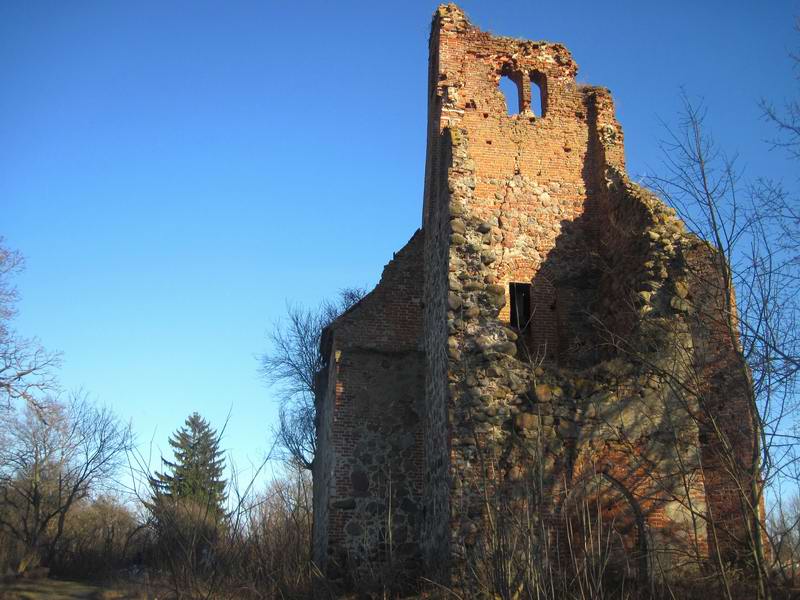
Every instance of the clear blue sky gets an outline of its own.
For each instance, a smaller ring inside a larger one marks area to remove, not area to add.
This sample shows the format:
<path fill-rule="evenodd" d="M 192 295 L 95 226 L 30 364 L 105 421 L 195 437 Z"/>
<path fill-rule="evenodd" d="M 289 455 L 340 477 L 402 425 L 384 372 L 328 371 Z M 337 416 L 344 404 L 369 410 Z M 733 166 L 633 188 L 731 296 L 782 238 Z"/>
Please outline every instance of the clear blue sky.
<path fill-rule="evenodd" d="M 133 423 L 141 441 L 166 448 L 166 437 L 195 409 L 217 425 L 233 410 L 224 444 L 241 466 L 263 455 L 275 417 L 274 398 L 258 377 L 256 355 L 266 350 L 265 333 L 290 300 L 312 304 L 348 285 L 374 285 L 384 264 L 420 224 L 426 112 L 427 38 L 434 2 L 118 1 L 5 1 L 0 8 L 0 233 L 27 257 L 27 270 L 20 278 L 19 330 L 65 353 L 61 379 L 66 388 L 84 387 Z M 717 138 L 752 172 L 796 180 L 790 164 L 762 142 L 772 133 L 759 118 L 758 98 L 779 101 L 798 91 L 787 52 L 800 46 L 792 21 L 800 12 L 797 1 L 552 2 L 471 0 L 460 3 L 475 24 L 496 34 L 565 42 L 580 65 L 579 80 L 611 88 L 626 135 L 629 170 L 636 176 L 658 165 L 659 118 L 674 120 L 680 86 L 706 101 Z"/>

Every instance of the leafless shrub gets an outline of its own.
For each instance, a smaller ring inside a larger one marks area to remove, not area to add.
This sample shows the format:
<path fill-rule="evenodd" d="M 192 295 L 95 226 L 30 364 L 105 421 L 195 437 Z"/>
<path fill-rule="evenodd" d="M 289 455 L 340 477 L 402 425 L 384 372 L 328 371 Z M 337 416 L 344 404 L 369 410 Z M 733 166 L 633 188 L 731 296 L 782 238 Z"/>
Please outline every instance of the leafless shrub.
<path fill-rule="evenodd" d="M 144 531 L 132 509 L 115 496 L 104 494 L 91 498 L 85 498 L 77 503 L 69 513 L 65 525 L 64 532 L 55 550 L 53 570 L 63 576 L 74 578 L 88 578 L 95 579 L 112 577 L 116 571 L 142 562 L 145 541 Z"/>
<path fill-rule="evenodd" d="M 23 545 L 25 551 L 18 564 L 20 573 L 40 563 L 51 564 L 63 533 L 68 515 L 75 505 L 111 483 L 131 442 L 130 429 L 122 424 L 108 408 L 96 406 L 83 394 L 76 394 L 63 401 L 52 399 L 35 407 L 27 403 L 20 411 L 2 412 L 2 429 L 0 433 L 0 527 Z"/>
<path fill-rule="evenodd" d="M 310 592 L 312 567 L 310 559 L 311 541 L 311 473 L 302 467 L 289 465 L 261 491 L 256 488 L 256 483 L 268 460 L 264 461 L 247 480 L 243 480 L 232 464 L 225 492 L 228 499 L 225 512 L 221 517 L 213 506 L 164 498 L 165 505 L 154 508 L 150 485 L 153 470 L 148 459 L 135 450 L 131 455 L 131 475 L 141 511 L 140 522 L 143 527 L 145 575 L 150 588 L 158 591 L 159 597 L 219 599 L 306 598 Z"/>
<path fill-rule="evenodd" d="M 303 598 L 309 593 L 311 583 L 312 567 L 310 562 L 312 511 L 311 477 L 307 469 L 297 468 L 289 471 L 284 478 L 276 479 L 262 492 L 256 495 L 244 511 L 244 525 L 239 532 L 228 539 L 229 552 L 234 551 L 238 557 L 230 576 L 255 598 Z"/>

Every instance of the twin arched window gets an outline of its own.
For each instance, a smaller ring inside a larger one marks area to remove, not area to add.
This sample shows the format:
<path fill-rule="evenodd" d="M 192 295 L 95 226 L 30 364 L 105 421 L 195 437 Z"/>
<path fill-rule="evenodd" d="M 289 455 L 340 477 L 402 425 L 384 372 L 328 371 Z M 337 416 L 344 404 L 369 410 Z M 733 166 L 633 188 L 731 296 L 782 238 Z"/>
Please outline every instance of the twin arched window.
<path fill-rule="evenodd" d="M 522 71 L 513 71 L 505 67 L 501 72 L 499 88 L 505 98 L 508 114 L 512 115 L 529 112 L 538 118 L 544 117 L 547 109 L 547 81 L 545 75 L 539 71 L 526 72 Z"/>

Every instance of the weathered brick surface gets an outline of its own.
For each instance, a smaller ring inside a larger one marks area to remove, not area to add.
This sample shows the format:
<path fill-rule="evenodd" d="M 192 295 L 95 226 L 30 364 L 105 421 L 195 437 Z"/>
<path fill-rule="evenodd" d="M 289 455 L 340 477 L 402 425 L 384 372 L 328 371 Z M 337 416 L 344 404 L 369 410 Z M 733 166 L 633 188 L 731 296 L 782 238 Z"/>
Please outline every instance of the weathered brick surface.
<path fill-rule="evenodd" d="M 329 356 L 324 389 L 318 393 L 317 410 L 318 450 L 314 466 L 314 561 L 333 575 L 344 575 L 359 585 L 375 575 L 368 569 L 359 570 L 358 565 L 384 564 L 390 556 L 395 564 L 409 570 L 418 570 L 419 550 L 417 545 L 422 513 L 421 497 L 423 484 L 422 427 L 424 388 L 424 366 L 421 348 L 423 263 L 422 256 L 424 236 L 419 230 L 385 268 L 379 286 L 337 320 L 325 333 L 322 350 Z"/>
<path fill-rule="evenodd" d="M 430 40 L 428 139 L 422 228 L 386 268 L 379 286 L 327 331 L 325 350 L 330 353 L 327 386 L 318 399 L 319 456 L 315 465 L 315 558 L 329 573 L 349 575 L 353 581 L 401 553 L 404 567 L 445 583 L 469 587 L 474 571 L 466 565 L 486 550 L 482 537 L 498 506 L 533 512 L 560 553 L 568 530 L 580 535 L 581 514 L 589 505 L 615 534 L 621 577 L 644 577 L 697 567 L 716 546 L 733 555 L 742 524 L 729 467 L 707 430 L 719 426 L 738 446 L 735 468 L 744 473 L 752 463 L 753 423 L 734 417 L 747 412 L 747 380 L 730 374 L 737 366 L 736 341 L 723 325 L 732 308 L 708 290 L 708 280 L 720 282 L 713 252 L 686 232 L 674 212 L 625 176 L 623 136 L 608 89 L 576 84 L 577 65 L 563 45 L 492 36 L 473 27 L 454 4 L 435 12 Z M 512 328 L 509 291 L 511 284 L 530 284 L 529 322 Z M 520 89 L 520 113 L 510 116 L 498 84 L 502 75 L 511 78 Z M 542 105 L 538 117 L 531 108 L 531 86 L 539 86 Z M 710 536 L 720 525 L 731 535 Z"/>

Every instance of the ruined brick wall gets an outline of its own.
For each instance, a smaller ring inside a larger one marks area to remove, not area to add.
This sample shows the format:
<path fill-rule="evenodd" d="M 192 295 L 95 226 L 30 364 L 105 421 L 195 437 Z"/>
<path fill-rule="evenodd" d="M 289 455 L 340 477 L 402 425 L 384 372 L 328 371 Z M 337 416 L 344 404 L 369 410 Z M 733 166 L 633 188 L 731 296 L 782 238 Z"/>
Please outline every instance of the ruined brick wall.
<path fill-rule="evenodd" d="M 613 105 L 606 90 L 575 84 L 577 67 L 567 50 L 559 44 L 513 40 L 491 36 L 470 25 L 458 8 L 448 6 L 438 10 L 432 32 L 432 79 L 427 182 L 433 182 L 449 166 L 436 163 L 442 152 L 437 143 L 444 129 L 458 130 L 469 138 L 468 157 L 464 164 L 475 181 L 468 217 L 480 221 L 485 252 L 482 259 L 491 271 L 487 284 L 505 285 L 509 282 L 534 282 L 537 292 L 532 312 L 537 326 L 530 329 L 534 347 L 548 346 L 551 358 L 580 359 L 582 337 L 588 335 L 578 315 L 591 309 L 598 271 L 590 256 L 600 222 L 586 214 L 605 184 L 603 165 L 607 163 L 623 168 L 622 132 L 613 116 Z M 508 116 L 505 100 L 497 85 L 502 76 L 508 76 L 520 86 L 521 112 Z M 540 87 L 542 102 L 538 118 L 531 109 L 531 88 Z M 462 236 L 463 219 L 456 219 L 450 226 L 457 242 Z M 433 194 L 426 193 L 424 223 L 433 208 Z M 615 143 L 600 151 L 599 138 L 612 138 Z M 500 318 L 508 322 L 510 305 L 506 303 L 501 309 Z"/>
<path fill-rule="evenodd" d="M 315 493 L 314 554 L 316 563 L 334 577 L 343 576 L 358 584 L 375 575 L 374 570 L 387 562 L 389 550 L 394 566 L 416 571 L 419 560 L 418 538 L 420 529 L 423 462 L 422 453 L 422 401 L 424 397 L 424 368 L 420 342 L 422 321 L 423 234 L 419 231 L 385 268 L 379 286 L 338 319 L 324 334 L 329 357 L 324 395 L 318 394 L 318 450 L 314 465 Z"/>
<path fill-rule="evenodd" d="M 428 158 L 423 222 L 428 236 L 426 298 L 431 305 L 425 321 L 437 326 L 442 304 L 447 306 L 447 340 L 439 331 L 426 331 L 430 432 L 439 438 L 445 413 L 450 443 L 450 462 L 447 472 L 436 470 L 429 505 L 436 516 L 428 523 L 432 556 L 447 556 L 454 570 L 478 550 L 487 515 L 486 492 L 517 497 L 533 477 L 539 480 L 537 515 L 552 521 L 555 531 L 568 519 L 572 504 L 594 502 L 590 494 L 576 501 L 575 490 L 587 489 L 585 481 L 605 482 L 596 489 L 618 489 L 618 504 L 608 510 L 628 553 L 635 555 L 635 576 L 651 575 L 656 561 L 663 573 L 707 551 L 706 502 L 696 410 L 686 398 L 674 393 L 676 383 L 691 379 L 692 341 L 686 318 L 686 292 L 675 285 L 685 279 L 686 263 L 679 250 L 687 239 L 672 210 L 628 181 L 624 173 L 623 137 L 608 90 L 575 84 L 577 66 L 563 45 L 495 37 L 472 27 L 458 8 L 450 4 L 436 11 L 431 40 L 431 81 Z M 531 284 L 530 326 L 512 327 L 510 284 Z M 519 87 L 521 112 L 510 116 L 497 82 L 506 74 Z M 536 115 L 530 106 L 532 85 L 541 88 L 542 110 Z M 442 531 L 442 504 L 449 505 L 449 538 Z M 441 366 L 442 343 L 447 353 L 446 394 Z M 447 290 L 442 289 L 443 261 L 447 261 Z M 464 571 L 450 574 L 449 581 L 465 579 Z"/>
<path fill-rule="evenodd" d="M 746 523 L 742 518 L 743 491 L 750 509 L 764 514 L 763 505 L 759 507 L 758 493 L 761 483 L 757 473 L 754 479 L 751 466 L 758 456 L 760 444 L 752 419 L 755 398 L 744 358 L 737 350 L 739 346 L 735 300 L 730 281 L 720 272 L 726 270 L 719 262 L 725 259 L 705 241 L 691 238 L 681 249 L 687 260 L 685 283 L 679 290 L 684 301 L 694 349 L 692 367 L 697 375 L 701 453 L 706 475 L 706 490 L 709 513 L 713 515 L 709 545 L 712 550 L 717 550 L 723 561 L 734 563 L 741 561 L 747 546 L 741 542 L 749 539 L 757 529 L 754 523 Z"/>
<path fill-rule="evenodd" d="M 563 45 L 492 36 L 475 28 L 452 3 L 435 11 L 430 39 L 428 132 L 422 228 L 387 267 L 377 289 L 329 328 L 328 390 L 318 408 L 320 457 L 315 473 L 315 505 L 326 503 L 315 516 L 315 553 L 356 579 L 359 564 L 387 563 L 387 548 L 402 550 L 406 570 L 469 591 L 477 572 L 475 565 L 487 552 L 487 524 L 524 514 L 536 527 L 537 544 L 563 552 L 567 528 L 580 538 L 588 506 L 618 542 L 611 552 L 619 577 L 643 579 L 697 569 L 712 548 L 707 521 L 712 512 L 732 532 L 742 531 L 726 466 L 706 435 L 710 423 L 719 423 L 743 449 L 734 457 L 746 472 L 752 424 L 734 417 L 747 409 L 746 381 L 726 376 L 736 355 L 735 340 L 720 340 L 720 295 L 708 298 L 698 272 L 713 280 L 716 270 L 672 210 L 625 175 L 623 136 L 608 89 L 576 84 L 577 65 Z M 511 116 L 498 84 L 504 75 L 518 85 L 520 112 Z"/>

